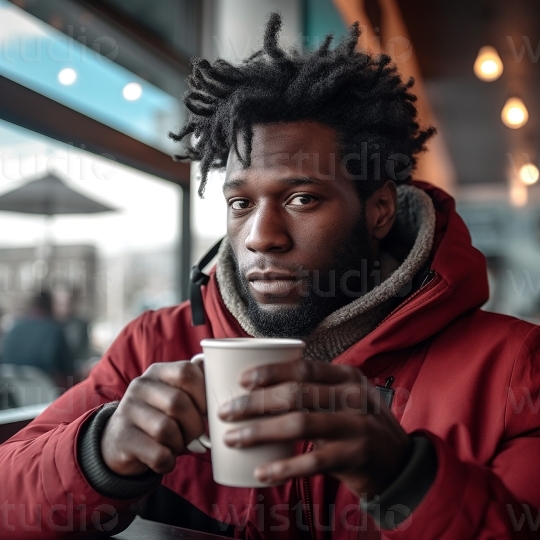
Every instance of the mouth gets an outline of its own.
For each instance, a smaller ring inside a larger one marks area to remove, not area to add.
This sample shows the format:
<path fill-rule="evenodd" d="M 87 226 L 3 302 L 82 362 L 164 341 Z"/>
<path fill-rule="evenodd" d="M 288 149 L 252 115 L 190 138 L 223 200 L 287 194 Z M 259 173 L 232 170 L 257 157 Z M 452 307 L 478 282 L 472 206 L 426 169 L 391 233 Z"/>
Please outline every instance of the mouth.
<path fill-rule="evenodd" d="M 251 289 L 259 295 L 269 297 L 283 297 L 288 295 L 301 281 L 296 275 L 280 271 L 265 270 L 267 271 L 251 271 L 246 274 L 246 278 L 249 283 Z"/>

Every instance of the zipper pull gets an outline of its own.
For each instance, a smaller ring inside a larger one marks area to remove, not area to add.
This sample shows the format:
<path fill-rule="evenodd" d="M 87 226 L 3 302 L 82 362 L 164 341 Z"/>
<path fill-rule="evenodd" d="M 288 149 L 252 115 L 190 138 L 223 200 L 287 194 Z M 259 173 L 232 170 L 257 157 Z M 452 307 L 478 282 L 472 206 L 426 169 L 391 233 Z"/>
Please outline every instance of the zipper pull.
<path fill-rule="evenodd" d="M 374 387 L 379 393 L 390 410 L 395 391 L 391 386 L 395 380 L 393 376 L 389 376 L 386 380 L 384 386 L 379 385 Z"/>
<path fill-rule="evenodd" d="M 426 285 L 428 283 L 435 277 L 436 273 L 434 270 L 430 270 L 426 276 L 425 277 L 420 286 L 420 289 Z"/>

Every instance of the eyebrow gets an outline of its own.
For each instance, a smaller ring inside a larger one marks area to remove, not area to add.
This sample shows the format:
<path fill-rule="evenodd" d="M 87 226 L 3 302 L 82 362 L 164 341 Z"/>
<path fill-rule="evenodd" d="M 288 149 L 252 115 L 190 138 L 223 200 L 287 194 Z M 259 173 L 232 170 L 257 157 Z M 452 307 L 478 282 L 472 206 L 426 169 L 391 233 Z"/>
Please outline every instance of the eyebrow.
<path fill-rule="evenodd" d="M 294 177 L 290 178 L 283 178 L 279 179 L 279 182 L 284 185 L 291 186 L 314 185 L 313 184 L 319 185 L 323 183 L 319 180 L 311 177 Z M 231 190 L 245 186 L 248 181 L 242 178 L 236 178 L 238 179 L 227 180 L 223 185 L 223 192 Z"/>

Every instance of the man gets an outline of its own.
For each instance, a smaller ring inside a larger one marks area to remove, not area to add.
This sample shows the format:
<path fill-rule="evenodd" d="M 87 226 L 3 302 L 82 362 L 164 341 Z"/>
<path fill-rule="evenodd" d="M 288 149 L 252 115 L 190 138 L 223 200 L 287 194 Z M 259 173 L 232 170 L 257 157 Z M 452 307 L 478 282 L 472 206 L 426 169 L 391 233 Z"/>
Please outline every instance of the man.
<path fill-rule="evenodd" d="M 51 383 L 65 389 L 68 378 L 74 376 L 74 360 L 65 337 L 62 326 L 53 316 L 52 301 L 52 294 L 47 291 L 41 291 L 39 295 L 33 296 L 30 300 L 28 307 L 24 316 L 19 319 L 5 337 L 3 349 L 3 363 L 15 366 L 30 366 L 43 372 L 43 376 L 48 375 Z M 25 405 L 24 401 L 19 406 Z"/>
<path fill-rule="evenodd" d="M 279 15 L 270 16 L 262 50 L 237 67 L 223 61 L 196 61 L 186 100 L 191 119 L 175 138 L 188 141 L 182 157 L 201 159 L 202 193 L 209 169 L 226 166 L 224 193 L 228 206 L 228 232 L 208 281 L 198 267 L 194 268 L 193 303 L 144 314 L 125 328 L 88 379 L 65 395 L 0 449 L 4 538 L 51 538 L 125 527 L 137 512 L 146 517 L 201 530 L 249 538 L 360 538 L 425 539 L 530 538 L 540 498 L 536 457 L 540 449 L 540 422 L 531 405 L 540 381 L 534 360 L 540 337 L 536 325 L 479 310 L 488 297 L 485 258 L 471 246 L 470 237 L 449 196 L 426 183 L 410 182 L 409 174 L 433 129 L 419 129 L 413 98 L 388 59 L 355 52 L 359 27 L 333 51 L 328 38 L 317 52 L 307 56 L 286 53 L 278 46 Z M 302 361 L 244 372 L 242 383 L 252 390 L 247 400 L 233 401 L 219 413 L 232 424 L 225 441 L 231 446 L 246 447 L 270 441 L 295 440 L 295 456 L 257 469 L 261 481 L 283 484 L 262 489 L 230 488 L 214 484 L 208 454 L 197 453 L 195 439 L 205 431 L 205 391 L 201 369 L 185 361 L 199 351 L 201 338 L 252 336 L 300 336 L 308 343 Z M 235 429 L 235 420 L 255 418 L 252 429 Z M 40 532 L 25 532 L 36 522 Z"/>
<path fill-rule="evenodd" d="M 89 322 L 80 312 L 80 304 L 81 298 L 80 291 L 77 287 L 69 286 L 66 282 L 56 286 L 55 294 L 53 296 L 53 311 L 57 320 L 61 323 L 67 343 L 74 359 L 78 371 L 84 367 L 84 363 L 93 353 L 89 341 Z"/>

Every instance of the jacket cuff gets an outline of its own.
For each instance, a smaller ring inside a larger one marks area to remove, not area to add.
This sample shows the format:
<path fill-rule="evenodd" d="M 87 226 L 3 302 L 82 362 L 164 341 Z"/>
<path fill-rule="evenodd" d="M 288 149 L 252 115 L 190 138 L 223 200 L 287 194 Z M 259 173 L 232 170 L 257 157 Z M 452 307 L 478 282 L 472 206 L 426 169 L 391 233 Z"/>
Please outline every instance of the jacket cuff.
<path fill-rule="evenodd" d="M 121 499 L 133 499 L 146 494 L 160 483 L 162 476 L 150 470 L 140 476 L 122 476 L 115 473 L 106 466 L 101 454 L 101 437 L 106 424 L 109 419 L 115 411 L 119 403 L 113 402 L 105 405 L 87 420 L 81 427 L 77 443 L 78 459 L 80 467 L 88 482 L 94 490 L 106 497 Z"/>
<path fill-rule="evenodd" d="M 410 516 L 409 515 L 416 509 L 434 482 L 437 472 L 437 455 L 433 445 L 429 439 L 421 435 L 411 436 L 413 448 L 408 462 L 398 477 L 379 495 L 370 500 L 361 499 L 360 504 L 362 510 L 370 515 L 381 529 L 393 530 Z"/>

